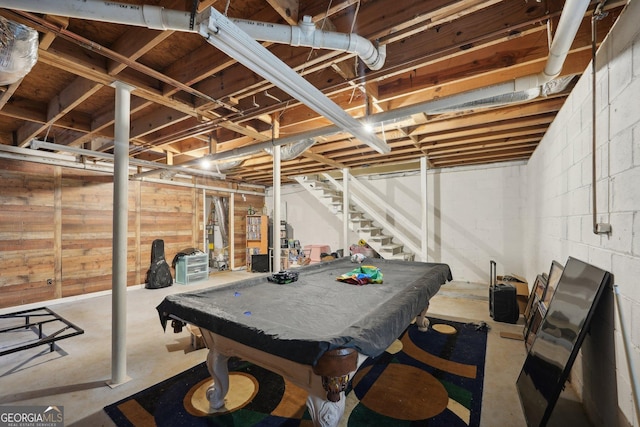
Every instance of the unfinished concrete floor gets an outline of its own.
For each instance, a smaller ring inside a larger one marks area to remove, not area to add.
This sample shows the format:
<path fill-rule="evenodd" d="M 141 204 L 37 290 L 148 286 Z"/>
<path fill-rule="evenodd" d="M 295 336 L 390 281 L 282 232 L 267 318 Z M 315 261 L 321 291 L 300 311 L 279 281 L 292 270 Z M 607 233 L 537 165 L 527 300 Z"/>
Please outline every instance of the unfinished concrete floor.
<path fill-rule="evenodd" d="M 111 378 L 111 294 L 45 304 L 56 313 L 84 329 L 84 334 L 59 341 L 54 352 L 50 352 L 48 346 L 42 346 L 0 357 L 0 405 L 53 405 L 64 406 L 65 426 L 114 426 L 102 408 L 204 361 L 207 349 L 192 350 L 190 333 L 186 330 L 175 335 L 169 326 L 166 332 L 161 328 L 155 307 L 169 294 L 219 285 L 254 276 L 258 273 L 224 271 L 213 273 L 207 281 L 152 290 L 138 287 L 127 290 L 127 374 L 131 380 L 113 388 L 108 385 Z M 431 300 L 430 315 L 476 322 L 485 321 L 489 327 L 481 423 L 482 427 L 505 426 L 513 427 L 526 426 L 515 384 L 526 355 L 523 342 L 499 337 L 501 331 L 520 333 L 523 326 L 494 322 L 489 315 L 487 285 L 462 282 L 450 282 Z M 549 425 L 589 426 L 579 405 L 569 392 L 564 396 Z M 12 312 L 32 306 L 0 310 L 0 314 Z M 0 336 L 0 348 L 7 345 L 8 336 Z"/>

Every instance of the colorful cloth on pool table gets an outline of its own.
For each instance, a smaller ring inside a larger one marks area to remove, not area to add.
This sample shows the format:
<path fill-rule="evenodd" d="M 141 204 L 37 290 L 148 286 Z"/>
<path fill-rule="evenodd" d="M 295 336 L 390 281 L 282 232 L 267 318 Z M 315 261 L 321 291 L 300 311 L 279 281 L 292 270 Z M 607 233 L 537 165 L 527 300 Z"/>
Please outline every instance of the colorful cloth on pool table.
<path fill-rule="evenodd" d="M 371 283 L 383 283 L 383 274 L 377 267 L 373 266 L 364 265 L 357 268 L 347 273 L 340 275 L 336 280 L 352 284 L 359 285 L 365 285 Z"/>

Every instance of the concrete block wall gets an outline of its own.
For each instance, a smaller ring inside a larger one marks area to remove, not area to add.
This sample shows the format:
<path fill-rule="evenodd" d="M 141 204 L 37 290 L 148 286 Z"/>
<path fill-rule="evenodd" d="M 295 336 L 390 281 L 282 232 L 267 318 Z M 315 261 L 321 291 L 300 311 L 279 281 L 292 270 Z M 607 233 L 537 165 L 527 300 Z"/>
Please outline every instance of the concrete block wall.
<path fill-rule="evenodd" d="M 428 205 L 429 256 L 432 260 L 450 264 L 455 280 L 460 280 L 485 283 L 489 283 L 489 260 L 496 260 L 498 275 L 509 273 L 523 275 L 522 248 L 523 223 L 522 219 L 523 201 L 521 191 L 525 177 L 526 167 L 522 162 L 490 166 L 433 170 L 428 175 Z"/>
<path fill-rule="evenodd" d="M 597 309 L 591 328 L 571 376 L 571 384 L 578 393 L 595 425 L 620 426 L 639 425 L 633 383 L 637 387 L 640 364 L 640 29 L 640 2 L 632 0 L 608 37 L 599 49 L 596 62 L 596 203 L 597 221 L 611 224 L 613 232 L 609 235 L 599 235 L 592 232 L 593 197 L 591 180 L 592 147 L 592 74 L 590 66 L 584 73 L 528 164 L 526 190 L 525 270 L 528 278 L 548 269 L 552 259 L 564 263 L 570 255 L 614 273 L 617 292 L 607 289 Z"/>

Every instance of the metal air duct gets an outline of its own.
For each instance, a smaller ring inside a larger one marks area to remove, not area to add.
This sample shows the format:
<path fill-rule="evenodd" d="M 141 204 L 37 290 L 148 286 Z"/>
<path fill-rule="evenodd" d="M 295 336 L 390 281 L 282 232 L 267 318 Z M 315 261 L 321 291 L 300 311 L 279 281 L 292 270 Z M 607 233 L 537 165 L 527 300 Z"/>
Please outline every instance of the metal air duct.
<path fill-rule="evenodd" d="M 295 142 L 290 143 L 280 147 L 281 153 L 281 160 L 292 160 L 297 157 L 310 147 L 316 142 L 314 138 L 307 138 L 302 140 Z M 264 151 L 273 156 L 274 151 L 273 146 L 264 147 Z"/>
<path fill-rule="evenodd" d="M 0 85 L 7 85 L 15 83 L 21 80 L 30 71 L 37 61 L 38 55 L 38 32 L 26 26 L 4 18 L 0 15 Z"/>

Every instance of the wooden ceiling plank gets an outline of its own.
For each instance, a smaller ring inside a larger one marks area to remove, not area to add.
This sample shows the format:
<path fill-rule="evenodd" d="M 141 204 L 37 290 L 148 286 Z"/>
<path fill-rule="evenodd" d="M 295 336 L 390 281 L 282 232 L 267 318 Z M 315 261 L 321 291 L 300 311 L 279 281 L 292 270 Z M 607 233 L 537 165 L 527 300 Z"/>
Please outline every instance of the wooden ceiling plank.
<path fill-rule="evenodd" d="M 106 32 L 82 33 L 90 26 L 72 20 L 72 28 L 81 37 L 91 37 L 90 43 L 115 51 L 113 56 L 72 44 L 64 32 L 58 33 L 41 21 L 44 44 L 51 44 L 51 52 L 42 51 L 41 66 L 16 88 L 6 87 L 4 108 L 0 109 L 0 123 L 15 115 L 21 117 L 13 129 L 0 128 L 0 135 L 50 132 L 57 142 L 73 137 L 72 143 L 95 139 L 105 151 L 112 147 L 113 111 L 108 102 L 111 90 L 97 91 L 90 103 L 101 106 L 90 116 L 75 102 L 82 102 L 82 90 L 74 91 L 67 74 L 41 79 L 56 89 L 47 91 L 48 99 L 27 113 L 29 101 L 36 102 L 23 87 L 35 92 L 34 76 L 51 66 L 92 82 L 93 88 L 109 84 L 122 69 L 120 79 L 137 87 L 132 97 L 133 154 L 157 162 L 175 154 L 176 164 L 208 153 L 208 136 L 217 130 L 219 152 L 271 139 L 259 120 L 265 114 L 279 114 L 283 134 L 295 134 L 326 125 L 327 121 L 266 83 L 201 40 L 202 49 L 189 52 L 173 64 L 155 66 L 152 71 L 134 62 L 149 53 L 149 63 L 160 64 L 162 41 L 172 42 L 170 33 L 131 27 L 124 32 L 114 24 L 102 24 Z M 272 50 L 356 119 L 365 115 L 363 86 L 371 102 L 369 112 L 386 111 L 514 79 L 523 75 L 537 73 L 543 68 L 548 48 L 543 21 L 550 16 L 556 23 L 563 0 L 548 0 L 545 4 L 474 0 L 415 2 L 347 0 L 333 3 L 323 28 L 343 32 L 353 28 L 359 35 L 387 45 L 387 61 L 383 69 L 356 75 L 350 54 L 293 48 L 285 45 L 272 46 Z M 508 107 L 428 116 L 419 113 L 385 129 L 384 135 L 393 150 L 383 157 L 343 132 L 326 136 L 304 155 L 283 164 L 283 180 L 302 172 L 380 164 L 385 165 L 412 162 L 429 152 L 433 168 L 528 158 L 566 98 L 561 96 Z M 230 180 L 245 179 L 266 184 L 272 181 L 272 163 L 267 155 L 258 154 L 244 161 L 248 170 L 237 169 L 228 174 Z M 581 74 L 590 59 L 590 32 L 583 24 L 562 74 Z M 257 21 L 278 22 L 274 6 L 258 6 L 253 16 L 246 15 L 246 0 L 231 7 Z M 297 6 L 308 8 L 315 22 L 325 17 L 326 9 L 319 1 Z M 185 10 L 191 6 L 187 0 L 156 0 L 160 6 L 174 5 Z M 239 103 L 227 109 L 213 99 L 234 95 Z M 600 40 L 607 31 L 615 12 L 598 28 Z M 282 13 L 288 0 L 271 0 Z M 281 100 L 274 102 L 264 94 L 268 88 Z M 199 4 L 200 11 L 216 0 L 208 0 Z M 255 95 L 260 107 L 255 109 L 250 102 Z M 56 79 L 70 86 L 55 87 Z"/>
<path fill-rule="evenodd" d="M 111 49 L 126 57 L 131 60 L 136 60 L 157 46 L 172 35 L 173 31 L 160 31 L 137 27 L 135 27 L 129 30 L 112 45 Z M 127 64 L 109 58 L 107 66 L 107 73 L 111 75 L 117 75 L 127 67 Z"/>
<path fill-rule="evenodd" d="M 141 137 L 165 128 L 173 124 L 181 122 L 190 117 L 179 113 L 175 109 L 164 106 L 156 109 L 131 121 L 130 132 L 131 137 Z"/>
<path fill-rule="evenodd" d="M 527 151 L 528 152 L 532 152 L 537 147 L 538 143 L 527 143 L 525 144 L 520 144 L 508 147 L 492 147 L 472 149 L 465 149 L 457 152 L 444 154 L 431 154 L 429 155 L 432 161 L 437 162 L 437 160 L 442 158 L 453 159 L 464 156 L 477 155 L 475 154 L 484 155 L 492 154 L 491 155 L 511 153 Z"/>
<path fill-rule="evenodd" d="M 296 25 L 299 20 L 299 4 L 298 0 L 266 0 L 269 4 L 285 21 L 291 25 Z"/>
<path fill-rule="evenodd" d="M 549 114 L 524 118 L 521 120 L 517 120 L 506 122 L 489 123 L 481 129 L 483 134 L 488 134 L 501 131 L 510 130 L 516 130 L 536 126 L 547 126 L 554 120 L 554 115 Z M 445 139 L 462 138 L 478 134 L 478 129 L 470 128 L 464 129 L 453 129 L 450 131 L 436 133 L 430 132 L 422 134 L 419 140 L 420 144 L 423 145 Z"/>
<path fill-rule="evenodd" d="M 347 167 L 342 163 L 336 162 L 320 154 L 314 153 L 308 150 L 304 152 L 303 151 L 302 156 L 328 166 L 330 166 L 336 169 L 341 169 Z"/>
<path fill-rule="evenodd" d="M 157 46 L 163 41 L 170 37 L 175 32 L 166 30 L 164 31 L 153 30 L 140 27 L 132 27 L 115 42 L 110 48 L 115 51 L 131 60 L 136 60 Z M 111 75 L 116 75 L 126 68 L 127 65 L 109 58 L 107 68 L 107 72 Z M 184 6 L 184 0 L 162 0 L 159 5 L 169 10 L 179 9 Z M 200 7 L 203 6 L 201 2 Z"/>
<path fill-rule="evenodd" d="M 439 147 L 426 150 L 429 156 L 437 156 L 455 153 L 462 150 L 479 149 L 487 149 L 497 147 L 503 147 L 533 143 L 538 144 L 542 137 L 542 133 L 535 135 L 525 135 L 517 137 L 507 138 L 497 138 L 493 141 L 473 142 L 466 143 L 461 141 L 461 144 L 452 145 L 445 147 Z"/>
<path fill-rule="evenodd" d="M 468 144 L 482 144 L 501 139 L 505 139 L 527 137 L 537 138 L 541 139 L 546 131 L 548 127 L 541 126 L 536 128 L 524 128 L 501 133 L 487 134 L 481 133 L 471 137 L 446 140 L 436 141 L 429 145 L 424 145 L 423 149 L 429 152 L 430 149 L 435 149 L 451 147 Z"/>
<path fill-rule="evenodd" d="M 438 167 L 442 167 L 445 165 L 451 165 L 458 166 L 467 164 L 471 162 L 474 163 L 492 163 L 501 160 L 505 161 L 507 160 L 526 159 L 530 157 L 534 150 L 530 149 L 514 153 L 489 154 L 483 155 L 472 155 L 468 157 L 456 159 L 450 159 L 439 161 L 433 161 Z"/>
<path fill-rule="evenodd" d="M 458 117 L 455 116 L 449 119 L 432 121 L 413 128 L 409 134 L 413 136 L 429 133 L 433 133 L 455 129 L 467 128 L 475 126 L 482 126 L 492 123 L 501 122 L 552 113 L 557 113 L 564 103 L 564 98 L 543 98 L 535 102 L 521 103 L 477 111 L 461 111 Z"/>

